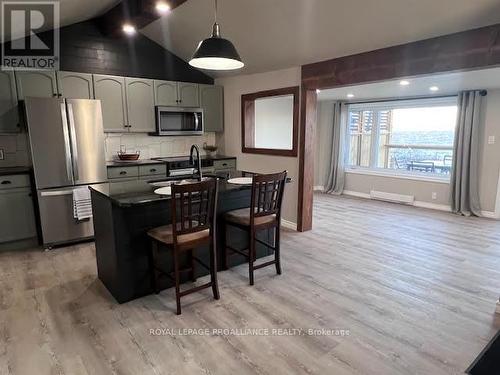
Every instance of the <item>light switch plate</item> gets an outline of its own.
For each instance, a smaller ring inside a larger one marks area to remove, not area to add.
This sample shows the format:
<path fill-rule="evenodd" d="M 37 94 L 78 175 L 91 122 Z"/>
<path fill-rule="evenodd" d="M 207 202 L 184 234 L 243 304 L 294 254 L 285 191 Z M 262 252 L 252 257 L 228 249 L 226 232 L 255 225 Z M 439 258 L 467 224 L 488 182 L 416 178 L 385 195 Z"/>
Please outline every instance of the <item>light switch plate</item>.
<path fill-rule="evenodd" d="M 488 144 L 490 145 L 495 144 L 495 136 L 489 136 L 488 139 Z"/>
<path fill-rule="evenodd" d="M 4 160 L 4 150 L 2 149 L 0 149 L 0 160 Z"/>

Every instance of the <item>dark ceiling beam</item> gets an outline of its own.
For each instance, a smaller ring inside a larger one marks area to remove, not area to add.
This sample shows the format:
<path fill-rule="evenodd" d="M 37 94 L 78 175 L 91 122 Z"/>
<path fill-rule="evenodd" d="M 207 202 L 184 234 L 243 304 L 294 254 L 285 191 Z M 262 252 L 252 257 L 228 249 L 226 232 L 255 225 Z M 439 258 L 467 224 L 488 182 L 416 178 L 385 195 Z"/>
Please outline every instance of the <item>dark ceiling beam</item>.
<path fill-rule="evenodd" d="M 302 66 L 302 85 L 308 89 L 329 88 L 407 77 L 453 71 L 476 69 L 500 65 L 500 24 L 489 26 L 405 44 L 362 53 L 306 65 Z"/>
<path fill-rule="evenodd" d="M 106 35 L 121 35 L 122 31 L 122 25 L 126 22 L 134 25 L 138 31 L 142 28 L 161 17 L 161 14 L 157 12 L 155 8 L 157 0 L 124 0 L 97 19 L 97 21 L 102 32 Z M 171 11 L 188 0 L 162 0 L 169 4 Z"/>

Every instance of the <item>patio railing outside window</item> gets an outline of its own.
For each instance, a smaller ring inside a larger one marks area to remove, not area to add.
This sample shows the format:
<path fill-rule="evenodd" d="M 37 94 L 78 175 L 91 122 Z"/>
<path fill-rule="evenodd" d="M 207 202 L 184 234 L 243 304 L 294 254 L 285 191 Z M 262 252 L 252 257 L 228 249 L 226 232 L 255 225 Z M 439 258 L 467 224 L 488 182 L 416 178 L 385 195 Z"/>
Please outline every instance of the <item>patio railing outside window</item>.
<path fill-rule="evenodd" d="M 453 146 L 456 122 L 457 108 L 455 96 L 446 98 L 420 99 L 416 100 L 353 104 L 349 106 L 348 126 L 349 132 L 349 164 L 353 167 L 390 170 L 403 173 L 449 175 L 453 161 Z"/>

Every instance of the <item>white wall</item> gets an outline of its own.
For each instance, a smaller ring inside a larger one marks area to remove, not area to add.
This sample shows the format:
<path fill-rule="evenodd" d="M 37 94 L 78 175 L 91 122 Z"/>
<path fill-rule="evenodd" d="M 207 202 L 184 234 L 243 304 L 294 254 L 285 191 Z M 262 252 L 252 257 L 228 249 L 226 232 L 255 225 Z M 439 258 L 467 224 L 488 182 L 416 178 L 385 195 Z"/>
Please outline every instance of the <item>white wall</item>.
<path fill-rule="evenodd" d="M 298 157 L 289 157 L 241 153 L 241 95 L 260 91 L 300 85 L 301 72 L 299 67 L 257 74 L 220 78 L 216 80 L 216 84 L 224 86 L 225 129 L 223 135 L 219 135 L 217 141 L 225 154 L 237 157 L 238 169 L 266 173 L 287 170 L 293 182 L 286 185 L 283 209 L 283 219 L 290 222 L 297 223 L 298 180 L 298 172 L 299 168 Z"/>
<path fill-rule="evenodd" d="M 497 197 L 500 163 L 500 90 L 489 90 L 487 96 L 483 98 L 483 103 L 481 117 L 481 136 L 479 181 L 480 201 L 482 210 L 491 213 L 495 212 Z M 410 195 L 414 195 L 417 201 L 440 205 L 449 206 L 450 186 L 439 182 L 420 181 L 404 179 L 393 177 L 366 175 L 350 173 L 346 173 L 345 190 L 368 194 L 372 190 Z M 315 185 L 323 186 L 326 179 L 327 169 L 326 157 L 328 144 L 325 144 L 325 138 L 330 139 L 330 134 L 332 127 L 332 102 L 323 100 L 318 107 L 318 115 L 316 145 L 316 151 Z M 495 136 L 497 142 L 492 145 L 488 144 L 488 136 Z M 432 193 L 436 193 L 436 199 L 432 198 Z"/>

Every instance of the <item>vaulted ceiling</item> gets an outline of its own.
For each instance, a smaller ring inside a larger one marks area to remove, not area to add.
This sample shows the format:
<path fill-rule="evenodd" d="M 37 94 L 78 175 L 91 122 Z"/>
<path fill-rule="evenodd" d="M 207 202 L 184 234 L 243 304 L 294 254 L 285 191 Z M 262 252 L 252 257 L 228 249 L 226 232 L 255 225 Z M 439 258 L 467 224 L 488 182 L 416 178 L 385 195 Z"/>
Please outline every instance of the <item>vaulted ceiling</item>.
<path fill-rule="evenodd" d="M 60 25 L 61 27 L 69 25 L 90 19 L 100 15 L 104 13 L 121 1 L 119 0 L 59 0 L 60 16 Z M 14 38 L 23 37 L 26 35 L 26 30 L 19 25 L 17 25 L 18 27 L 12 34 Z M 41 31 L 44 31 L 53 28 L 53 24 L 45 24 Z M 6 32 L 6 38 L 10 38 L 10 33 Z"/>
<path fill-rule="evenodd" d="M 233 74 L 260 72 L 300 65 L 456 32 L 493 24 L 500 22 L 500 1 L 496 0 L 290 0 L 219 0 L 219 21 L 223 35 L 234 43 L 246 65 L 243 71 L 228 73 Z M 189 60 L 199 41 L 209 36 L 213 19 L 213 0 L 189 0 L 168 14 L 146 26 L 141 32 L 185 60 Z"/>

